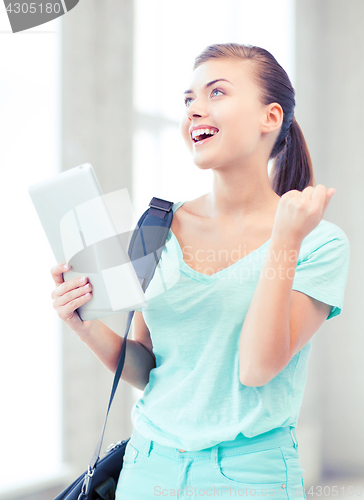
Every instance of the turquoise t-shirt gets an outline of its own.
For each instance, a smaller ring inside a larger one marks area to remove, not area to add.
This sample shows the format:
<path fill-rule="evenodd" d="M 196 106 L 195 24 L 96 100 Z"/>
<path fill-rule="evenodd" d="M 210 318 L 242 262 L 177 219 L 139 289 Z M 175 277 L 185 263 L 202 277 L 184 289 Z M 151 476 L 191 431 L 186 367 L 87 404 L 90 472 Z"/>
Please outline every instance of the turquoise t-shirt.
<path fill-rule="evenodd" d="M 207 448 L 226 440 L 234 440 L 240 432 L 247 437 L 252 437 L 278 427 L 296 426 L 302 402 L 307 373 L 307 365 L 312 345 L 311 340 L 294 356 L 286 367 L 268 383 L 260 387 L 247 387 L 239 381 L 239 339 L 244 319 L 251 303 L 270 240 L 221 271 L 209 276 L 192 269 L 183 260 L 183 253 L 175 236 L 170 229 L 158 266 L 146 291 L 147 307 L 141 309 L 151 335 L 156 362 L 143 393 L 132 409 L 132 422 L 135 429 L 142 435 L 163 445 L 190 451 Z M 343 230 L 329 221 L 321 220 L 319 224 L 302 242 L 292 288 L 332 306 L 328 319 L 341 313 L 348 272 L 350 253 L 349 241 Z M 173 213 L 185 202 L 173 204 Z"/>

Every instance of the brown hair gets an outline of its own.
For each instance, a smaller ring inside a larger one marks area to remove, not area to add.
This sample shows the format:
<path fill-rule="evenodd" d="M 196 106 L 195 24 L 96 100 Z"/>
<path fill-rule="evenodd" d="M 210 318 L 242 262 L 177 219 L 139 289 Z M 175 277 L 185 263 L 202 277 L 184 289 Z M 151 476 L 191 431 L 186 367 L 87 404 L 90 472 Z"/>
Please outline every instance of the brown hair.
<path fill-rule="evenodd" d="M 261 47 L 234 43 L 228 44 L 216 44 L 208 46 L 196 57 L 193 68 L 194 70 L 203 63 L 214 58 L 229 58 L 241 60 L 249 60 L 253 62 L 253 78 L 260 88 L 262 104 L 266 105 L 276 102 L 281 105 L 283 112 L 283 120 L 280 132 L 271 152 L 269 159 L 274 159 L 269 178 L 272 189 L 280 196 L 289 190 L 296 189 L 301 191 L 308 186 L 313 186 L 315 182 L 311 159 L 306 142 L 301 129 L 294 117 L 295 99 L 295 93 L 290 80 L 286 72 L 280 65 L 271 53 Z"/>

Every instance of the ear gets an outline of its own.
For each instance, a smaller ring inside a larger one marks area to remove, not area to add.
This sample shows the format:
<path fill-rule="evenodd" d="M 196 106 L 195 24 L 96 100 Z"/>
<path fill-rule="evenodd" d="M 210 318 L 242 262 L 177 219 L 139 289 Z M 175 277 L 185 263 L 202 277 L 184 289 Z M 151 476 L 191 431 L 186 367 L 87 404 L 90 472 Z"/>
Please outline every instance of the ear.
<path fill-rule="evenodd" d="M 283 121 L 283 110 L 280 104 L 276 103 L 272 103 L 266 106 L 264 111 L 261 131 L 266 133 L 274 131 L 280 129 Z"/>

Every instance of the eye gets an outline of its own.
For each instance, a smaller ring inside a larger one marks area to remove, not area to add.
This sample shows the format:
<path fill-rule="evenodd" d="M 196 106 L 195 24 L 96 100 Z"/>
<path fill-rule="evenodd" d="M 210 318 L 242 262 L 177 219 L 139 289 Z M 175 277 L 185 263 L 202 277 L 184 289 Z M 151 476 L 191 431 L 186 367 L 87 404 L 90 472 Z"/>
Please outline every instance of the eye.
<path fill-rule="evenodd" d="M 185 106 L 187 107 L 191 104 L 192 100 L 192 98 L 188 97 L 187 96 L 184 100 Z"/>
<path fill-rule="evenodd" d="M 223 91 L 217 88 L 215 88 L 211 93 L 211 95 L 217 95 L 214 93 L 219 92 L 221 92 L 219 93 L 224 94 Z"/>

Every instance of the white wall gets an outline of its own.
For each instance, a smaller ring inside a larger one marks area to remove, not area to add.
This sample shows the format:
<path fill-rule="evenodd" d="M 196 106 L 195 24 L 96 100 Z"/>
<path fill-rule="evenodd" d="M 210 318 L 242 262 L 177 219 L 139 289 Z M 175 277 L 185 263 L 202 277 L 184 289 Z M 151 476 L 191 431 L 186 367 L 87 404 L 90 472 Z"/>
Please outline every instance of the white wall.
<path fill-rule="evenodd" d="M 0 301 L 1 312 L 0 385 L 0 439 L 2 451 L 0 455 L 0 492 L 34 482 L 49 480 L 60 471 L 61 447 L 61 416 L 60 329 L 49 297 L 54 285 L 49 271 L 54 264 L 53 255 L 27 191 L 29 186 L 57 173 L 60 169 L 59 158 L 59 24 L 57 20 L 25 33 L 12 34 L 3 4 L 0 8 L 0 164 L 1 194 L 0 198 L 1 232 L 0 259 L 2 263 Z"/>

